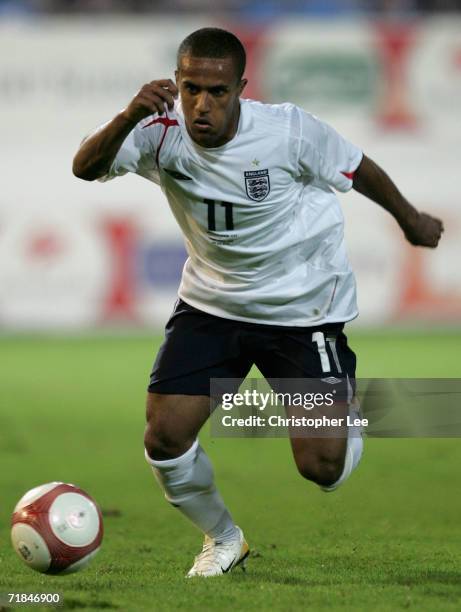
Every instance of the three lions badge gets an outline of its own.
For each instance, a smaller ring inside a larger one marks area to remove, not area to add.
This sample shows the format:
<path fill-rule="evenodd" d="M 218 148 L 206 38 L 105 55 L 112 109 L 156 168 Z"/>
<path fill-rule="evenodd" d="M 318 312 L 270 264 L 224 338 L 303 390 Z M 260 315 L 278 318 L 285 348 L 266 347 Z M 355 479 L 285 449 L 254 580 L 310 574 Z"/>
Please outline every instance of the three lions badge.
<path fill-rule="evenodd" d="M 263 170 L 247 171 L 244 172 L 246 192 L 249 198 L 255 201 L 261 201 L 266 198 L 270 191 L 270 186 L 269 169 L 261 169 Z"/>

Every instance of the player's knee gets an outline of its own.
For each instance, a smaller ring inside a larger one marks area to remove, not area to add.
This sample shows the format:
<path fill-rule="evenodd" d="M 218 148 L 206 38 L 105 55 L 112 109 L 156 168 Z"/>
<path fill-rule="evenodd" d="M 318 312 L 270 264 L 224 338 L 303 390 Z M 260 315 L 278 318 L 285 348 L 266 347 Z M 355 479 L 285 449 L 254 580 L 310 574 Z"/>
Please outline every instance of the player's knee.
<path fill-rule="evenodd" d="M 148 455 L 153 459 L 164 460 L 175 458 L 181 456 L 190 447 L 194 440 L 183 438 L 178 431 L 171 427 L 171 424 L 165 423 L 159 420 L 147 421 L 144 437 L 144 445 Z"/>
<path fill-rule="evenodd" d="M 337 482 L 341 475 L 343 469 L 344 459 L 339 457 L 320 456 L 298 464 L 298 471 L 304 478 L 313 482 L 319 485 L 328 487 Z"/>
<path fill-rule="evenodd" d="M 158 460 L 175 458 L 183 454 L 190 445 L 190 441 L 182 439 L 180 433 L 168 417 L 168 411 L 155 409 L 154 402 L 151 398 L 148 402 L 146 415 L 147 421 L 144 436 L 144 445 L 148 455 L 153 459 L 158 459 Z"/>
<path fill-rule="evenodd" d="M 168 432 L 167 431 L 157 430 L 149 423 L 147 423 L 144 436 L 144 445 L 148 455 L 153 459 L 161 460 L 174 458 L 180 456 L 184 451 L 184 445 Z"/>

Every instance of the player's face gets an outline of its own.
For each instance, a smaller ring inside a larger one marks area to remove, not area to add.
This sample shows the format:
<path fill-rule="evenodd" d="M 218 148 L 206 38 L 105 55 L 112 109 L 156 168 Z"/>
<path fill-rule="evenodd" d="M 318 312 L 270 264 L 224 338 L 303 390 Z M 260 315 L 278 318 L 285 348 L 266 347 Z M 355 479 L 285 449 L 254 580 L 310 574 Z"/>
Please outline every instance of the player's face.
<path fill-rule="evenodd" d="M 247 81 L 238 79 L 235 66 L 232 58 L 217 59 L 213 58 L 201 58 L 184 55 L 180 59 L 180 64 L 176 73 L 176 81 L 181 97 L 182 105 L 186 126 L 190 136 L 198 144 L 205 147 L 215 147 L 220 146 L 232 139 L 237 130 L 240 112 L 240 105 L 239 98 Z"/>

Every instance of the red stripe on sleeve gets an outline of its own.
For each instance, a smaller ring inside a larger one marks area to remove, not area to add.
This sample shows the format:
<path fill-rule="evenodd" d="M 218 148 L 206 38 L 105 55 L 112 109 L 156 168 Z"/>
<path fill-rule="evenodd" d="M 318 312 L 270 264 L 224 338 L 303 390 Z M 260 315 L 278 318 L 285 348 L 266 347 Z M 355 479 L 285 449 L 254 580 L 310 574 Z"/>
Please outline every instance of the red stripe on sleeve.
<path fill-rule="evenodd" d="M 353 180 L 355 173 L 356 172 L 341 172 L 345 177 L 351 180 Z"/>
<path fill-rule="evenodd" d="M 162 124 L 165 128 L 162 135 L 156 154 L 156 164 L 159 169 L 159 157 L 160 151 L 165 139 L 169 127 L 175 126 L 179 126 L 178 121 L 174 119 L 170 119 L 167 115 L 167 117 L 158 117 L 147 124 L 141 129 L 144 129 L 154 124 Z"/>
<path fill-rule="evenodd" d="M 179 126 L 178 121 L 174 119 L 170 119 L 169 117 L 161 117 L 154 119 L 150 122 L 141 128 L 144 129 L 154 124 L 161 124 L 165 126 L 167 128 L 173 126 Z"/>

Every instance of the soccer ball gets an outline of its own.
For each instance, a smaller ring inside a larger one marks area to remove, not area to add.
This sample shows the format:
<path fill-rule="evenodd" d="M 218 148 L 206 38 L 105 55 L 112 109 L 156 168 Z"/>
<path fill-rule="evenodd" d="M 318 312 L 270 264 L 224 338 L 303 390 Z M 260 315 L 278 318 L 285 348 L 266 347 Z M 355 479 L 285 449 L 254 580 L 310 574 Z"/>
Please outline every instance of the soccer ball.
<path fill-rule="evenodd" d="M 77 571 L 86 566 L 99 550 L 103 535 L 103 525 L 101 512 L 92 498 L 85 492 L 76 486 L 59 482 L 52 482 L 31 489 L 19 500 L 13 512 L 11 536 L 14 549 L 28 566 L 40 572 L 50 574 L 64 574 Z"/>

